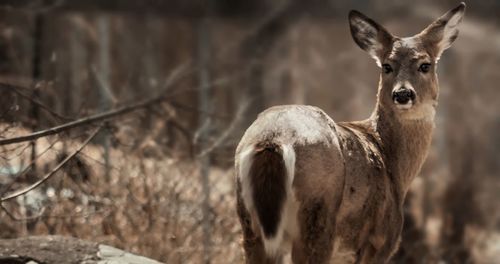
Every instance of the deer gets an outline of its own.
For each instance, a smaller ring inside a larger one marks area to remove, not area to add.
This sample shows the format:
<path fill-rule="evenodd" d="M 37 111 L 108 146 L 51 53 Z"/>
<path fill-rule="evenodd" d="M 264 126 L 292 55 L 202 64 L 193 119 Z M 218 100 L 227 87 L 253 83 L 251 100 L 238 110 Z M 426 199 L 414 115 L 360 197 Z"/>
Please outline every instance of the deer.
<path fill-rule="evenodd" d="M 411 37 L 400 37 L 393 35 L 375 21 L 355 10 L 350 11 L 348 17 L 350 31 L 355 43 L 372 57 L 381 69 L 375 108 L 367 120 L 348 122 L 334 122 L 321 108 L 305 105 L 284 105 L 271 107 L 261 113 L 245 132 L 236 148 L 235 167 L 236 210 L 242 229 L 246 263 L 282 263 L 287 256 L 294 263 L 387 263 L 399 247 L 403 223 L 403 203 L 412 181 L 420 171 L 430 148 L 438 99 L 437 63 L 444 50 L 448 49 L 458 36 L 460 24 L 465 12 L 466 5 L 462 3 L 433 22 L 418 34 Z"/>

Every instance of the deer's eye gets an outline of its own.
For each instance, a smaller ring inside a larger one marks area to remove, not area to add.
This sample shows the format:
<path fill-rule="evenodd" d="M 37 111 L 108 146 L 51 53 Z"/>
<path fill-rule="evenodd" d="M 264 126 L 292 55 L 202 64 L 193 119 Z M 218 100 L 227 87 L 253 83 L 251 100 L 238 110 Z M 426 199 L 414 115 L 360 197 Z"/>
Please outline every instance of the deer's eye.
<path fill-rule="evenodd" d="M 392 67 L 388 64 L 383 64 L 382 67 L 383 72 L 386 74 L 393 72 L 393 71 Z"/>
<path fill-rule="evenodd" d="M 429 72 L 430 68 L 431 68 L 431 64 L 428 63 L 424 63 L 420 65 L 418 71 L 423 72 L 421 73 L 425 73 Z"/>

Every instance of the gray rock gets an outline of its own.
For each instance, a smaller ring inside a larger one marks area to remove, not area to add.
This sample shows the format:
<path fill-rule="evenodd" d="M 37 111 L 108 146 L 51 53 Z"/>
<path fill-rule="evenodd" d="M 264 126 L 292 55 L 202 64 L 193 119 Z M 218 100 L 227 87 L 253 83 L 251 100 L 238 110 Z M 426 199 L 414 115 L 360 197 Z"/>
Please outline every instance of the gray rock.
<path fill-rule="evenodd" d="M 117 264 L 121 263 L 126 264 L 161 264 L 160 262 L 141 256 L 135 255 L 113 247 L 101 244 L 98 251 L 97 255 L 101 260 L 97 264 Z"/>
<path fill-rule="evenodd" d="M 32 236 L 13 239 L 0 239 L 0 263 L 56 264 L 160 264 L 162 263 L 142 256 L 137 255 L 106 245 L 98 244 L 94 242 L 79 239 L 70 237 L 58 236 Z"/>

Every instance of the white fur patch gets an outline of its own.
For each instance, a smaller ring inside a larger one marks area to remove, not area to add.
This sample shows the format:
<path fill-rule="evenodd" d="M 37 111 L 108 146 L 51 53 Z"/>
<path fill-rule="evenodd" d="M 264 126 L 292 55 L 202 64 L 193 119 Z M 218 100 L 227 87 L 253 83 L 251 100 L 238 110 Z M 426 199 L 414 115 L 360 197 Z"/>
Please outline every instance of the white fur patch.
<path fill-rule="evenodd" d="M 290 189 L 294 179 L 295 169 L 295 161 L 296 159 L 295 152 L 292 145 L 284 145 L 282 147 L 281 145 L 283 152 L 283 157 L 285 165 L 287 170 L 288 176 L 288 182 L 290 187 Z"/>
<path fill-rule="evenodd" d="M 242 198 L 244 203 L 245 207 L 249 210 L 253 209 L 253 205 L 250 180 L 248 176 L 249 172 L 253 160 L 254 148 L 253 146 L 244 150 L 240 153 L 238 157 L 239 161 L 239 171 L 238 176 L 241 183 Z"/>
<path fill-rule="evenodd" d="M 407 120 L 412 120 L 429 121 L 433 121 L 435 117 L 435 106 L 430 103 L 426 103 L 428 104 L 424 104 L 420 105 L 414 109 L 406 115 L 403 117 Z"/>
<path fill-rule="evenodd" d="M 406 37 L 401 39 L 404 46 L 412 48 L 417 46 L 418 44 L 419 43 L 415 37 Z"/>
<path fill-rule="evenodd" d="M 329 145 L 336 137 L 331 128 L 333 121 L 322 111 L 318 108 L 309 106 L 295 105 L 286 106 L 273 107 L 261 113 L 257 119 L 247 130 L 242 138 L 242 142 L 261 142 L 267 140 L 271 137 L 275 143 L 282 145 L 293 145 L 298 144 L 302 145 L 320 143 Z"/>
<path fill-rule="evenodd" d="M 401 104 L 395 100 L 394 99 L 394 103 L 395 103 L 397 108 L 402 110 L 406 110 L 410 109 L 413 105 L 413 100 L 410 99 L 406 104 Z"/>

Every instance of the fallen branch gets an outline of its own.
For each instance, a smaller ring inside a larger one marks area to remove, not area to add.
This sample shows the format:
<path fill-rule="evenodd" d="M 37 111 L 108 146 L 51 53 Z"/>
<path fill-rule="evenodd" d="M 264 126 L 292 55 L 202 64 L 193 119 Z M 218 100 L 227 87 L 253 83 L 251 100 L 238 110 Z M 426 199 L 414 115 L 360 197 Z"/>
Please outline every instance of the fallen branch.
<path fill-rule="evenodd" d="M 29 141 L 43 137 L 56 134 L 77 127 L 97 122 L 102 121 L 134 111 L 138 109 L 145 108 L 149 106 L 163 101 L 167 99 L 166 91 L 177 82 L 181 80 L 187 69 L 186 64 L 181 64 L 173 70 L 166 80 L 165 85 L 162 90 L 157 96 L 143 100 L 137 103 L 127 105 L 86 117 L 44 130 L 38 131 L 27 135 L 4 139 L 0 139 L 0 146 Z M 173 94 L 167 94 L 171 97 Z"/>
<path fill-rule="evenodd" d="M 77 150 L 70 155 L 68 156 L 56 166 L 53 170 L 46 174 L 43 178 L 31 185 L 21 190 L 15 192 L 0 199 L 0 203 L 13 199 L 17 197 L 25 194 L 31 191 L 48 180 L 50 178 L 59 170 L 70 160 L 74 157 L 97 135 L 101 128 L 102 127 L 99 127 L 93 131 L 91 135 L 87 138 Z"/>

